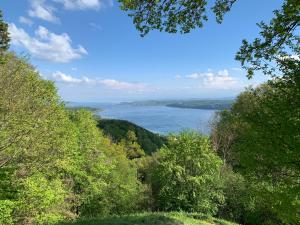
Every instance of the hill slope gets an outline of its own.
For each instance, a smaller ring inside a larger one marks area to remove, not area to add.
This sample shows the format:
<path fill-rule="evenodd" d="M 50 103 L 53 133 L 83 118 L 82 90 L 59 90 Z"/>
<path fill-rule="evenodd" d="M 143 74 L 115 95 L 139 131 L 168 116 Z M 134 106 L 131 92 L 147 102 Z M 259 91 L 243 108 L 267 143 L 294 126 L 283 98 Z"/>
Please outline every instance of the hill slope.
<path fill-rule="evenodd" d="M 146 154 L 150 154 L 158 149 L 162 147 L 162 145 L 166 142 L 166 138 L 157 134 L 151 132 L 137 125 L 130 122 L 123 120 L 105 119 L 101 119 L 99 120 L 98 121 L 98 126 L 102 131 L 103 129 L 104 134 L 111 137 L 113 141 L 118 142 L 125 138 L 129 130 L 134 131 L 137 137 L 137 141 L 142 148 L 145 152 Z"/>

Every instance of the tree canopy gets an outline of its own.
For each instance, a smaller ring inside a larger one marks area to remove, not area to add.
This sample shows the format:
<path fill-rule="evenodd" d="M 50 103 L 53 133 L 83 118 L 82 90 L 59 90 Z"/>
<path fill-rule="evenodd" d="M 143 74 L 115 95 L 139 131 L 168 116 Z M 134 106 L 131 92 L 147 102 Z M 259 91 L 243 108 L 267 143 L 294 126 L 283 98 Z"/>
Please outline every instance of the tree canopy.
<path fill-rule="evenodd" d="M 248 71 L 248 78 L 251 78 L 256 70 L 263 71 L 266 75 L 278 76 L 282 76 L 282 64 L 285 64 L 288 58 L 290 64 L 296 64 L 299 68 L 300 50 L 300 39 L 299 35 L 300 15 L 300 2 L 297 0 L 284 0 L 281 9 L 274 11 L 274 17 L 269 23 L 261 22 L 257 25 L 261 28 L 260 37 L 256 38 L 252 43 L 246 40 L 242 40 L 242 46 L 236 55 L 236 59 L 241 62 L 241 66 Z M 204 27 L 204 22 L 208 20 L 207 13 L 210 1 L 204 0 L 159 0 L 155 1 L 135 0 L 119 0 L 121 3 L 121 8 L 127 12 L 129 16 L 133 18 L 133 22 L 142 36 L 144 36 L 152 30 L 157 30 L 172 33 L 188 33 L 193 29 Z M 217 22 L 221 23 L 225 14 L 230 11 L 236 0 L 215 0 L 211 9 L 215 14 Z"/>
<path fill-rule="evenodd" d="M 178 135 L 170 135 L 168 139 L 168 144 L 160 150 L 156 166 L 153 166 L 152 173 L 152 185 L 153 191 L 156 201 L 156 207 L 160 210 L 165 210 L 169 211 L 174 210 L 182 210 L 192 212 L 203 212 L 213 214 L 217 211 L 218 205 L 222 203 L 224 197 L 222 193 L 219 171 L 221 164 L 221 160 L 212 149 L 209 139 L 195 132 L 184 132 Z"/>
<path fill-rule="evenodd" d="M 234 170 L 244 175 L 255 187 L 255 197 L 260 197 L 267 205 L 272 213 L 284 223 L 297 223 L 299 218 L 299 211 L 300 171 L 299 163 L 300 155 L 300 129 L 300 107 L 299 96 L 300 90 L 296 83 L 288 79 L 280 79 L 278 78 L 256 88 L 250 88 L 240 94 L 231 110 L 220 112 L 212 134 L 216 150 Z"/>
<path fill-rule="evenodd" d="M 3 17 L 1 9 L 0 11 L 0 53 L 2 53 L 7 50 L 8 50 L 9 46 L 10 39 L 8 31 L 8 24 L 3 21 Z"/>
<path fill-rule="evenodd" d="M 154 29 L 171 33 L 181 32 L 182 33 L 187 33 L 196 28 L 203 27 L 204 22 L 208 20 L 207 16 L 208 0 L 197 0 L 199 1 L 191 0 L 159 0 L 155 1 L 137 0 L 119 0 L 121 3 L 121 9 L 128 11 L 129 16 L 133 17 L 133 21 L 136 27 L 140 32 L 142 36 L 145 36 L 149 31 Z M 224 14 L 229 11 L 236 0 L 215 0 L 215 5 L 210 9 L 215 13 L 216 19 L 220 24 L 222 22 Z"/>

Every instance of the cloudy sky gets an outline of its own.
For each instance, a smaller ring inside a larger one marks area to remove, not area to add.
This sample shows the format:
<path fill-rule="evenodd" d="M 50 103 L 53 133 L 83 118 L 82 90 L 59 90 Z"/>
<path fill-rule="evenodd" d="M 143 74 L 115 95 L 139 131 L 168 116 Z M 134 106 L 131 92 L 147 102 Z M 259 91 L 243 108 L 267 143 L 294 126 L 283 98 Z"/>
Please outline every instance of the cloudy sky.
<path fill-rule="evenodd" d="M 261 20 L 268 21 L 272 16 L 272 11 L 280 6 L 283 0 L 254 0 L 250 1 L 240 0 L 226 16 L 223 24 L 218 25 L 210 13 L 210 21 L 206 23 L 204 29 L 195 30 L 186 35 L 162 33 L 155 31 L 143 38 L 139 36 L 132 23 L 132 19 L 119 9 L 119 3 L 113 0 L 1 0 L 0 7 L 4 14 L 4 18 L 9 24 L 9 30 L 12 41 L 10 49 L 20 54 L 29 56 L 31 62 L 40 72 L 44 78 L 55 81 L 61 96 L 68 101 L 118 101 L 142 99 L 193 98 L 224 98 L 236 96 L 240 92 L 248 85 L 256 85 L 267 79 L 262 75 L 257 73 L 253 80 L 248 81 L 245 76 L 245 71 L 241 70 L 239 63 L 235 61 L 234 57 L 244 38 L 251 40 L 257 36 L 259 30 L 255 24 Z"/>

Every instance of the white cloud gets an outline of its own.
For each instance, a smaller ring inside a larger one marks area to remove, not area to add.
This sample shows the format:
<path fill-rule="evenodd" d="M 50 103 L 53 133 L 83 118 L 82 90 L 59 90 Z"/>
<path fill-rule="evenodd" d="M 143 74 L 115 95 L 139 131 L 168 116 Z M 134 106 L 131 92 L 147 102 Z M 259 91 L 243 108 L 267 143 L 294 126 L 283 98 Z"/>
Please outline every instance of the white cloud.
<path fill-rule="evenodd" d="M 45 1 L 46 0 L 31 0 L 31 7 L 29 11 L 28 9 L 28 14 L 30 17 L 37 18 L 48 21 L 49 22 L 59 22 L 59 20 L 54 14 L 55 9 L 51 6 L 46 4 Z"/>
<path fill-rule="evenodd" d="M 94 30 L 102 30 L 102 27 L 98 24 L 92 22 L 88 24 L 90 25 L 89 26 Z"/>
<path fill-rule="evenodd" d="M 34 23 L 33 22 L 31 19 L 21 16 L 19 18 L 19 22 L 30 26 Z"/>
<path fill-rule="evenodd" d="M 176 75 L 175 78 L 176 79 L 178 80 L 182 78 L 182 76 L 180 75 Z"/>
<path fill-rule="evenodd" d="M 220 76 L 227 77 L 229 76 L 229 73 L 227 69 L 222 70 L 218 71 L 218 75 Z"/>
<path fill-rule="evenodd" d="M 186 78 L 191 79 L 196 79 L 200 81 L 199 87 L 201 88 L 214 89 L 235 89 L 242 88 L 243 84 L 237 79 L 229 75 L 228 69 L 224 69 L 219 71 L 215 73 L 210 71 L 209 72 L 201 73 L 195 73 L 185 76 Z"/>
<path fill-rule="evenodd" d="M 40 26 L 35 32 L 35 37 L 32 37 L 26 32 L 21 28 L 19 28 L 13 23 L 9 25 L 9 32 L 12 40 L 12 44 L 16 45 L 21 46 L 28 50 L 34 57 L 46 60 L 55 62 L 66 63 L 74 59 L 79 59 L 88 52 L 80 45 L 76 48 L 71 47 L 71 40 L 67 33 L 57 34 L 51 33 L 49 30 L 42 26 Z"/>
<path fill-rule="evenodd" d="M 101 6 L 102 5 L 100 0 L 55 0 L 55 1 L 63 4 L 65 9 L 72 10 L 80 10 L 93 9 L 98 10 Z"/>
<path fill-rule="evenodd" d="M 80 78 L 77 78 L 70 75 L 65 74 L 59 71 L 57 71 L 52 74 L 50 78 L 57 82 L 60 82 L 68 84 L 98 85 L 106 87 L 111 89 L 128 90 L 143 90 L 146 86 L 145 84 L 139 83 L 132 83 L 120 81 L 113 79 L 92 79 L 85 76 Z"/>
<path fill-rule="evenodd" d="M 65 74 L 59 71 L 52 73 L 52 78 L 56 81 L 60 82 L 71 83 L 75 84 L 77 83 L 81 83 L 84 81 L 81 79 L 75 78 L 71 76 Z"/>
<path fill-rule="evenodd" d="M 115 89 L 119 89 L 136 90 L 140 90 L 145 88 L 145 84 L 138 83 L 134 83 L 124 82 L 112 79 L 106 79 L 102 80 L 99 80 L 98 83 L 105 85 L 107 87 L 109 87 Z"/>

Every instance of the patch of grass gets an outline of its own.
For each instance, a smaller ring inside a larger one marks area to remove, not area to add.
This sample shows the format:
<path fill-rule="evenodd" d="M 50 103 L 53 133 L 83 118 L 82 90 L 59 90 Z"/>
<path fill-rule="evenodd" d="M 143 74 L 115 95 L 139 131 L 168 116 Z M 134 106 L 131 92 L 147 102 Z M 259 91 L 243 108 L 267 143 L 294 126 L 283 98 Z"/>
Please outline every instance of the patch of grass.
<path fill-rule="evenodd" d="M 142 213 L 134 214 L 119 216 L 111 216 L 98 218 L 88 219 L 83 219 L 73 222 L 64 222 L 56 225 L 237 225 L 231 222 L 211 217 L 203 214 L 193 213 L 172 212 L 168 213 L 156 212 L 158 213 Z"/>

